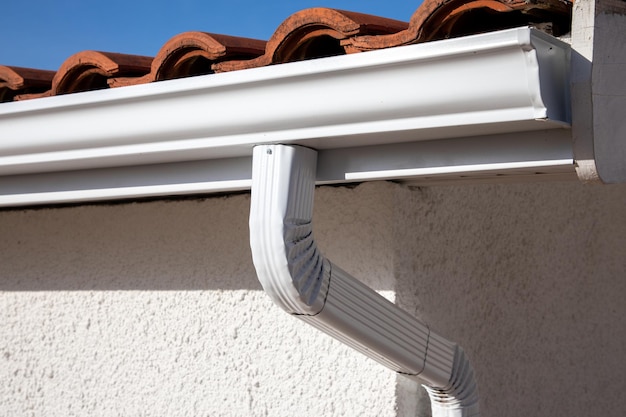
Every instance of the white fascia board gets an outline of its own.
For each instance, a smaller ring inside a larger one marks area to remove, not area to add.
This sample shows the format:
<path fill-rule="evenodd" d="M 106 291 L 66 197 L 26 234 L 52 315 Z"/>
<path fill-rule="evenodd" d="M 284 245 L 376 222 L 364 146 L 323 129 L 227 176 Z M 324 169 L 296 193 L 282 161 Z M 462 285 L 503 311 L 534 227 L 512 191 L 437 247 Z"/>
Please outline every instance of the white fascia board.
<path fill-rule="evenodd" d="M 334 184 L 378 180 L 395 180 L 416 185 L 422 185 L 487 182 L 573 180 L 576 176 L 572 159 L 571 139 L 566 129 L 551 130 L 471 137 L 318 150 L 317 184 Z M 199 194 L 225 193 L 251 190 L 252 157 L 240 157 L 132 166 L 5 176 L 0 176 L 0 207 L 83 202 Z"/>
<path fill-rule="evenodd" d="M 377 51 L 113 89 L 87 92 L 0 105 L 0 195 L 0 206 L 223 191 L 249 188 L 249 168 L 220 179 L 219 169 L 229 161 L 250 158 L 256 144 L 281 143 L 305 145 L 322 151 L 400 144 L 525 133 L 521 143 L 531 140 L 539 132 L 553 132 L 557 136 L 569 135 L 570 114 L 568 93 L 569 45 L 527 27 Z M 162 182 L 148 184 L 131 179 L 128 186 L 115 186 L 114 177 L 122 178 L 122 170 L 131 168 L 141 177 L 140 171 L 204 162 L 214 174 L 182 181 L 179 189 L 165 178 Z M 79 185 L 67 190 L 49 180 L 50 187 L 29 188 L 26 183 L 37 183 L 37 174 L 63 176 Z M 558 158 L 535 155 L 532 159 L 550 161 L 571 158 L 571 144 L 562 143 Z M 453 153 L 461 155 L 469 140 Z M 105 171 L 110 183 L 101 183 Z M 460 160 L 453 165 L 471 165 Z M 72 180 L 71 170 L 79 177 Z M 387 169 L 396 169 L 394 162 Z M 344 176 L 338 182 L 350 180 Z M 331 167 L 333 172 L 343 168 Z"/>

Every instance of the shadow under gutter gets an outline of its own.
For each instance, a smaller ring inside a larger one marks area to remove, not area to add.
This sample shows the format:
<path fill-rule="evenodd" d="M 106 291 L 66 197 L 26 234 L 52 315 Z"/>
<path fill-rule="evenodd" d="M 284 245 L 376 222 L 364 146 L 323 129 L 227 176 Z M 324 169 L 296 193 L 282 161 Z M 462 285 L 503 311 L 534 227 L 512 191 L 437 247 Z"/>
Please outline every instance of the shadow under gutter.
<path fill-rule="evenodd" d="M 260 282 L 273 301 L 286 311 L 391 369 L 423 384 L 430 395 L 433 417 L 479 416 L 478 393 L 472 368 L 460 347 L 433 332 L 424 324 L 348 274 L 323 256 L 317 248 L 312 231 L 312 214 L 316 175 L 317 151 L 300 146 L 288 145 L 262 145 L 254 147 L 250 220 L 250 238 L 253 260 Z"/>

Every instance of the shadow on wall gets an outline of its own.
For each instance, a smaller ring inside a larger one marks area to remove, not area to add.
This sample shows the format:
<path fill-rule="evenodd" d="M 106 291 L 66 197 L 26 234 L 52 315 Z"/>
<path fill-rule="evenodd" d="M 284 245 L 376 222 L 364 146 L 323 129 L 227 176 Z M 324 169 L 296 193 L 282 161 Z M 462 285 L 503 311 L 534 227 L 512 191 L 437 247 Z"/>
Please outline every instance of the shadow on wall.
<path fill-rule="evenodd" d="M 316 196 L 316 238 L 324 254 L 375 289 L 393 289 L 400 305 L 464 348 L 476 370 L 484 415 L 528 416 L 583 415 L 617 416 L 623 414 L 626 399 L 618 396 L 610 402 L 596 400 L 606 394 L 606 387 L 626 387 L 625 373 L 619 364 L 626 355 L 626 331 L 624 326 L 626 287 L 626 186 L 585 186 L 575 182 L 443 187 L 412 190 L 387 183 L 365 184 L 354 189 L 321 187 Z M 34 330 L 30 333 L 15 325 L 20 343 L 41 331 L 41 316 L 56 340 L 71 341 L 54 346 L 72 346 L 74 334 L 57 325 L 57 312 L 65 312 L 66 325 L 102 318 L 104 333 L 112 341 L 131 339 L 134 348 L 120 352 L 138 352 L 138 364 L 149 364 L 152 359 L 140 356 L 142 348 L 174 330 L 175 341 L 184 340 L 196 321 L 214 324 L 232 347 L 246 325 L 263 331 L 263 338 L 252 330 L 247 341 L 267 338 L 266 329 L 251 320 L 256 314 L 234 318 L 244 323 L 230 326 L 236 330 L 224 334 L 220 320 L 229 321 L 243 294 L 222 294 L 220 290 L 260 290 L 253 267 L 248 242 L 249 194 L 218 198 L 0 212 L 0 291 L 154 291 L 217 290 L 214 298 L 193 293 L 180 297 L 122 295 L 104 298 L 104 308 L 83 293 L 65 303 L 64 297 L 12 294 L 6 308 L 21 307 L 9 316 L 18 324 L 26 317 Z M 419 404 L 414 403 L 415 386 L 398 385 L 398 410 L 408 416 Z M 261 313 L 272 305 L 265 296 L 256 292 L 250 297 Z M 84 349 L 100 353 L 101 337 L 78 336 L 95 345 Z M 132 332 L 148 323 L 155 328 L 141 337 Z M 327 364 L 336 364 L 336 345 L 332 345 Z M 218 361 L 201 370 L 208 372 L 228 356 L 219 356 Z M 40 316 L 33 315 L 33 307 L 24 301 L 36 301 Z M 181 366 L 172 359 L 167 365 L 176 370 Z M 192 340 L 213 340 L 204 333 Z M 156 350 L 176 352 L 165 347 L 159 342 Z M 126 379 L 126 386 L 137 386 L 136 380 Z M 261 361 L 250 360 L 252 372 Z M 195 359 L 189 361 L 190 370 L 198 367 Z M 209 360 L 212 350 L 202 346 Z M 283 359 L 268 347 L 269 355 Z M 271 328 L 282 330 L 282 321 Z M 278 341 L 270 346 L 289 346 Z M 306 370 L 296 376 L 315 374 Z M 326 390 L 328 380 L 319 380 Z M 120 364 L 128 359 L 117 356 Z"/>
<path fill-rule="evenodd" d="M 0 211 L 0 291 L 19 291 L 188 290 L 261 290 L 250 254 L 248 225 L 250 194 L 244 194 L 206 198 L 156 201 L 122 204 L 102 204 L 66 207 Z M 377 290 L 392 290 L 391 257 L 389 252 L 390 224 L 389 213 L 378 204 L 392 194 L 393 187 L 380 183 L 353 188 L 339 187 L 320 187 L 316 194 L 316 238 L 323 252 L 329 253 L 346 270 L 353 273 Z"/>
<path fill-rule="evenodd" d="M 254 271 L 248 244 L 248 232 L 249 194 L 227 197 L 107 205 L 109 204 L 0 212 L 0 291 L 102 290 L 164 290 L 261 289 Z"/>

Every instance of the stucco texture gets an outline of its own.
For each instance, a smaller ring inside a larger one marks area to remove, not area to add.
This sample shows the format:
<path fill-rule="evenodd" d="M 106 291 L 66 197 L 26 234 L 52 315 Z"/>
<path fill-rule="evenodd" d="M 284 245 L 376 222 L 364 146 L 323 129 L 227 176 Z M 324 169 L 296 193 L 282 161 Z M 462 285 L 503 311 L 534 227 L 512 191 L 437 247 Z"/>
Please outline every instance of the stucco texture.
<path fill-rule="evenodd" d="M 0 416 L 354 416 L 395 416 L 395 375 L 283 312 L 271 302 L 258 283 L 251 260 L 248 229 L 249 195 L 239 195 L 225 198 L 0 212 Z M 358 213 L 367 226 L 355 222 L 347 229 L 355 242 L 375 241 L 380 230 L 391 228 L 379 225 L 379 219 L 388 221 L 373 201 Z M 373 267 L 376 283 L 392 289 L 390 262 Z M 373 246 L 354 262 L 392 258 L 388 252 L 378 252 L 388 241 Z M 319 214 L 327 219 L 333 218 L 336 200 Z M 374 190 L 363 190 L 363 200 L 379 199 Z M 349 248 L 333 248 L 336 252 L 346 254 Z"/>
<path fill-rule="evenodd" d="M 0 212 L 0 416 L 121 416 L 428 416 L 428 401 L 419 387 L 280 311 L 262 291 L 255 277 L 248 244 L 248 194 L 225 197 Z M 390 183 L 369 183 L 354 188 L 322 187 L 316 191 L 315 232 L 321 251 L 344 269 L 374 287 L 465 349 L 477 373 L 483 416 L 621 416 L 626 402 L 619 394 L 606 401 L 607 390 L 618 393 L 625 387 L 626 327 L 622 321 L 626 314 L 626 186 L 589 186 L 573 183 L 480 185 L 413 189 Z"/>
<path fill-rule="evenodd" d="M 468 354 L 476 372 L 484 416 L 622 416 L 626 407 L 626 397 L 618 394 L 605 401 L 608 392 L 622 392 L 626 386 L 626 186 L 591 186 L 574 183 L 534 184 L 423 188 L 412 192 L 404 192 L 396 229 L 398 246 L 395 263 L 397 302 L 409 311 L 419 316 L 440 333 L 460 344 Z"/>

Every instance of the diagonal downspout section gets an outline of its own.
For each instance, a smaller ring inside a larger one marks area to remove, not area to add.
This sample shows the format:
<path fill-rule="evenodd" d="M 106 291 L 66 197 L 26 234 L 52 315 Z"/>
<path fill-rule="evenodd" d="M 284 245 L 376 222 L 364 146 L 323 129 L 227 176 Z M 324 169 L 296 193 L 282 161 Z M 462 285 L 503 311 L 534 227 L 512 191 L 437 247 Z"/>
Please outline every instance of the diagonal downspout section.
<path fill-rule="evenodd" d="M 430 396 L 433 417 L 459 417 L 478 416 L 478 393 L 472 369 L 461 348 L 457 345 L 434 333 L 424 324 L 336 266 L 320 253 L 313 238 L 312 217 L 317 155 L 316 151 L 299 146 L 281 145 L 259 145 L 254 148 L 250 221 L 251 245 L 253 260 L 260 282 L 273 301 L 286 311 L 391 369 L 423 384 Z"/>

